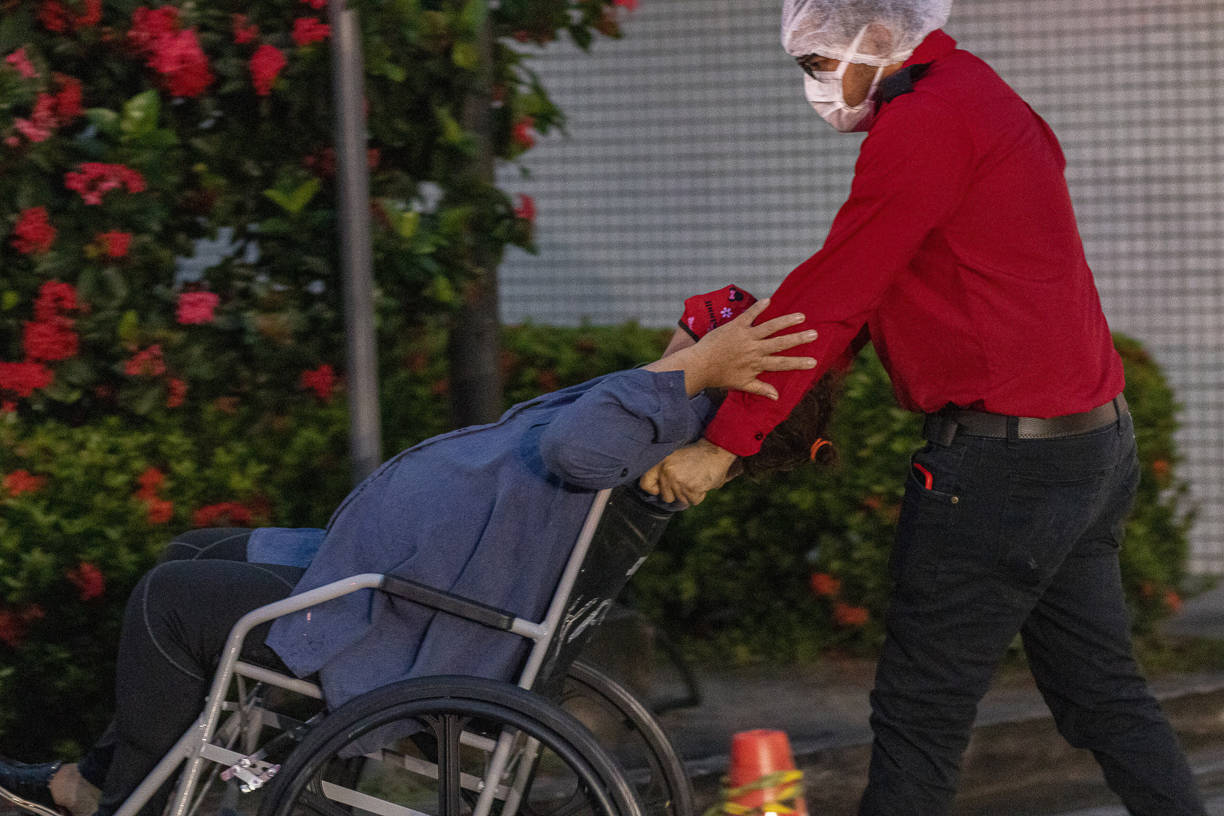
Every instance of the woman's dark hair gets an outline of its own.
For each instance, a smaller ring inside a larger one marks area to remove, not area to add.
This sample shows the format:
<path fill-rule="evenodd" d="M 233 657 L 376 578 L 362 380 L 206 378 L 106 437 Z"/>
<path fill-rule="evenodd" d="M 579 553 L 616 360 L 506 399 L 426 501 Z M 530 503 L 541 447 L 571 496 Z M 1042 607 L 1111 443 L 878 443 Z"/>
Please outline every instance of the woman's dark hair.
<path fill-rule="evenodd" d="M 831 372 L 826 374 L 805 393 L 787 418 L 768 435 L 757 453 L 739 460 L 746 475 L 754 477 L 781 470 L 789 470 L 812 461 L 821 465 L 832 465 L 836 460 L 835 446 L 831 444 L 816 447 L 818 442 L 824 438 L 832 416 L 834 404 L 840 388 L 841 376 Z"/>

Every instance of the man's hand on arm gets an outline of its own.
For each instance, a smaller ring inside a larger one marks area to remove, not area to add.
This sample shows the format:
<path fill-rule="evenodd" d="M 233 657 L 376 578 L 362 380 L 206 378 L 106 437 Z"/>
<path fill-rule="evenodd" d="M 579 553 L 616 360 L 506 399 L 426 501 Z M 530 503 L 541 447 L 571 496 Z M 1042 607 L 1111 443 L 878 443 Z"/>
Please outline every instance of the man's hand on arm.
<path fill-rule="evenodd" d="M 705 440 L 701 439 L 697 442 L 676 450 L 644 474 L 639 481 L 639 485 L 645 492 L 660 496 L 666 503 L 680 501 L 692 506 L 699 504 L 710 490 L 720 487 L 728 480 L 728 473 L 737 456 Z"/>

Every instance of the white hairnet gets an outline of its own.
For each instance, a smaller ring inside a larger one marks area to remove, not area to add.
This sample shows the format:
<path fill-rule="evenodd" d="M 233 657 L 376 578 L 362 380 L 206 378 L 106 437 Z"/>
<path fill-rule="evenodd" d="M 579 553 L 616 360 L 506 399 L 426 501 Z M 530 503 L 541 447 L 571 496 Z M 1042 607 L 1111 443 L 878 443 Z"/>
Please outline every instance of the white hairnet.
<path fill-rule="evenodd" d="M 791 56 L 800 57 L 814 54 L 839 60 L 862 31 L 862 38 L 849 61 L 875 66 L 886 65 L 906 59 L 927 34 L 943 26 L 948 18 L 952 0 L 784 0 L 781 33 L 783 47 Z"/>

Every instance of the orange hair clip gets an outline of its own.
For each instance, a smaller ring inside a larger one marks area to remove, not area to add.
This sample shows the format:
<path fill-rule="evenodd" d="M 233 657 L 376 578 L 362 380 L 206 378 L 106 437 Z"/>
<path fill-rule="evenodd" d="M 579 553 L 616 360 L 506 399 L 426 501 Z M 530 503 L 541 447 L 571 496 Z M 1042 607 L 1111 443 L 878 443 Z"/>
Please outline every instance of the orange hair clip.
<path fill-rule="evenodd" d="M 810 461 L 814 461 L 821 448 L 825 446 L 832 446 L 833 442 L 819 438 L 812 444 L 810 455 Z"/>

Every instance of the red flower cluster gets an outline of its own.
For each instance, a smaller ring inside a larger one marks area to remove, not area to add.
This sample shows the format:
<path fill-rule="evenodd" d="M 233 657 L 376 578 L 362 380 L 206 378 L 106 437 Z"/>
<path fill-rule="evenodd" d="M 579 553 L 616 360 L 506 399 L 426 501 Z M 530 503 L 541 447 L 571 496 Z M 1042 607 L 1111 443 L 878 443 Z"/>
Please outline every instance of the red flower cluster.
<path fill-rule="evenodd" d="M 66 318 L 61 318 L 46 322 L 37 321 L 24 323 L 23 332 L 23 346 L 27 360 L 47 362 L 66 360 L 76 356 L 79 349 L 79 340 L 77 334 L 72 330 L 73 320 Z"/>
<path fill-rule="evenodd" d="M 329 364 L 324 364 L 315 369 L 302 372 L 299 383 L 300 388 L 313 391 L 319 399 L 325 402 L 329 402 L 333 394 L 337 378 L 333 369 Z"/>
<path fill-rule="evenodd" d="M 263 44 L 258 47 L 249 61 L 249 68 L 257 95 L 266 96 L 270 93 L 273 85 L 279 73 L 287 63 L 287 59 L 279 49 L 269 44 Z"/>
<path fill-rule="evenodd" d="M 833 613 L 834 619 L 840 626 L 852 626 L 857 627 L 865 625 L 869 619 L 869 610 L 864 607 L 851 605 L 840 601 L 834 604 Z"/>
<path fill-rule="evenodd" d="M 181 29 L 177 9 L 171 5 L 155 9 L 138 7 L 133 14 L 133 22 L 128 34 L 128 42 L 141 54 L 146 57 L 146 64 L 162 75 L 163 87 L 175 97 L 196 97 L 202 95 L 215 79 L 206 56 L 201 48 L 196 31 L 192 28 Z"/>
<path fill-rule="evenodd" d="M 65 313 L 78 309 L 75 289 L 69 284 L 58 281 L 47 281 L 40 288 L 34 305 L 35 320 L 23 324 L 23 346 L 26 361 L 46 362 L 70 359 L 78 353 L 79 339 L 74 329 L 74 320 Z"/>
<path fill-rule="evenodd" d="M 102 596 L 105 591 L 105 577 L 95 564 L 87 562 L 81 562 L 78 566 L 68 571 L 65 577 L 78 589 L 78 596 L 81 601 L 88 601 Z"/>
<path fill-rule="evenodd" d="M 223 502 L 201 507 L 193 513 L 192 522 L 194 527 L 233 526 L 247 526 L 252 523 L 252 510 L 239 502 Z"/>
<path fill-rule="evenodd" d="M 535 145 L 534 129 L 534 119 L 528 115 L 519 119 L 512 125 L 511 138 L 515 144 L 524 149 L 528 149 Z"/>
<path fill-rule="evenodd" d="M 295 18 L 292 34 L 292 38 L 295 44 L 300 47 L 328 39 L 331 32 L 330 26 L 316 18 L 311 17 Z"/>
<path fill-rule="evenodd" d="M 23 468 L 7 474 L 0 482 L 0 488 L 11 497 L 17 497 L 24 494 L 39 491 L 46 483 L 46 477 L 33 475 Z"/>
<path fill-rule="evenodd" d="M 626 8 L 629 11 L 634 11 L 638 8 L 639 0 L 614 0 L 614 5 Z"/>
<path fill-rule="evenodd" d="M 161 344 L 155 344 L 139 351 L 126 361 L 124 367 L 124 373 L 130 377 L 157 377 L 163 375 L 166 371 Z"/>
<path fill-rule="evenodd" d="M 167 389 L 166 407 L 171 408 L 175 408 L 179 407 L 184 403 L 188 387 L 186 382 L 180 379 L 171 377 L 167 379 L 166 385 Z"/>
<path fill-rule="evenodd" d="M 321 10 L 327 6 L 327 0 L 300 0 L 305 4 L 316 10 Z"/>
<path fill-rule="evenodd" d="M 833 576 L 827 573 L 818 572 L 812 574 L 810 580 L 810 585 L 813 592 L 817 595 L 823 597 L 830 597 L 835 596 L 840 592 L 841 584 L 840 580 Z"/>
<path fill-rule="evenodd" d="M 523 219 L 533 223 L 536 217 L 536 206 L 534 200 L 531 196 L 523 194 L 519 194 L 514 212 L 516 218 Z"/>
<path fill-rule="evenodd" d="M 15 649 L 24 641 L 29 625 L 45 616 L 44 610 L 38 604 L 28 604 L 19 610 L 7 609 L 0 609 L 0 641 Z"/>
<path fill-rule="evenodd" d="M 101 250 L 109 258 L 121 258 L 126 256 L 129 250 L 132 237 L 131 233 L 119 231 L 110 231 L 96 235 L 95 239 Z"/>
<path fill-rule="evenodd" d="M 234 42 L 237 44 L 246 44 L 254 41 L 259 35 L 260 31 L 257 25 L 250 23 L 246 15 L 239 13 L 232 14 L 232 27 Z"/>
<path fill-rule="evenodd" d="M 158 496 L 158 491 L 164 481 L 165 477 L 161 471 L 154 467 L 148 467 L 137 479 L 140 488 L 134 493 L 134 497 L 146 503 L 148 523 L 152 525 L 164 524 L 171 520 L 174 508 L 173 503 Z"/>
<path fill-rule="evenodd" d="M 46 253 L 52 248 L 58 231 L 51 225 L 46 208 L 39 206 L 23 210 L 14 228 L 11 243 L 19 252 L 29 255 Z"/>
<path fill-rule="evenodd" d="M 54 375 L 49 369 L 39 363 L 31 362 L 8 363 L 0 361 L 0 392 L 7 392 L 18 398 L 28 398 L 34 390 L 48 387 L 54 381 Z"/>
<path fill-rule="evenodd" d="M 37 71 L 26 55 L 24 46 L 11 53 L 5 57 L 5 62 L 10 65 L 25 79 L 33 79 L 38 77 Z"/>
<path fill-rule="evenodd" d="M 36 99 L 29 119 L 18 117 L 14 118 L 14 128 L 31 143 L 45 142 L 54 133 L 55 129 L 69 122 L 82 114 L 82 83 L 73 77 L 55 73 L 55 79 L 59 87 L 57 93 L 40 93 Z M 6 143 L 14 147 L 20 144 L 20 140 L 14 135 L 7 138 Z"/>
<path fill-rule="evenodd" d="M 116 189 L 125 189 L 130 193 L 143 192 L 146 188 L 145 180 L 139 171 L 120 164 L 86 162 L 81 164 L 79 170 L 66 173 L 64 178 L 65 188 L 79 193 L 86 205 L 100 205 L 104 194 Z"/>
<path fill-rule="evenodd" d="M 65 33 L 96 25 L 101 21 L 102 13 L 102 0 L 82 0 L 83 11 L 79 14 L 74 14 L 61 0 L 44 0 L 39 9 L 38 16 L 39 21 L 45 29 L 54 33 Z"/>
<path fill-rule="evenodd" d="M 207 324 L 213 322 L 215 310 L 219 302 L 219 298 L 215 293 L 202 291 L 183 292 L 179 297 L 177 305 L 176 316 L 178 323 L 185 325 Z"/>

